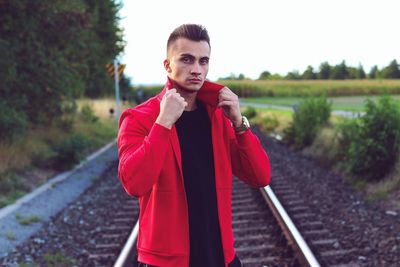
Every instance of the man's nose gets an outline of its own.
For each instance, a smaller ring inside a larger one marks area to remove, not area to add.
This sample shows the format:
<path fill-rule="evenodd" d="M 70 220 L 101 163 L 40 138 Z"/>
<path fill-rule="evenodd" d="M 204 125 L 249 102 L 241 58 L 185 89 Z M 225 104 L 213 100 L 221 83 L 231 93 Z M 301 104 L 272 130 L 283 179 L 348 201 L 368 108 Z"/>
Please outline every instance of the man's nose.
<path fill-rule="evenodd" d="M 193 74 L 200 75 L 202 72 L 201 67 L 199 63 L 195 63 L 192 65 L 191 74 Z"/>

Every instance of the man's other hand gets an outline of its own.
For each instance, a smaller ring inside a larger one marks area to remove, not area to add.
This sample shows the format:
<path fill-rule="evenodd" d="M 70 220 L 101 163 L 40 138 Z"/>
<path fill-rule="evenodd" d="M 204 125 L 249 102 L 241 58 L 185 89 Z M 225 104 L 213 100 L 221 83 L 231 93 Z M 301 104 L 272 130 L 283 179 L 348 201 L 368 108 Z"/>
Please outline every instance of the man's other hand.
<path fill-rule="evenodd" d="M 223 87 L 225 88 L 221 89 L 219 93 L 218 106 L 222 108 L 224 112 L 224 114 L 232 123 L 235 127 L 239 127 L 242 123 L 242 116 L 240 110 L 239 99 L 237 95 L 231 91 L 228 87 Z"/>
<path fill-rule="evenodd" d="M 156 123 L 157 123 L 171 130 L 173 124 L 177 121 L 182 114 L 184 110 L 187 105 L 187 103 L 183 97 L 173 88 L 167 91 L 164 95 L 161 101 L 160 106 L 160 112 L 157 118 Z"/>

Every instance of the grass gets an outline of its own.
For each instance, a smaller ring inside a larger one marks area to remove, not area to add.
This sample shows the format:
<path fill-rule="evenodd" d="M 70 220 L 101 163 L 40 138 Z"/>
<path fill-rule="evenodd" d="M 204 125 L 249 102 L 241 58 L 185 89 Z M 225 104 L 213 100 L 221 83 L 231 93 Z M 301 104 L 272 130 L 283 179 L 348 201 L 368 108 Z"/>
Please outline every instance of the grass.
<path fill-rule="evenodd" d="M 41 221 L 41 218 L 38 216 L 34 215 L 27 217 L 25 217 L 19 214 L 16 214 L 15 217 L 18 222 L 22 225 L 27 226 L 34 223 Z"/>
<path fill-rule="evenodd" d="M 35 263 L 22 263 L 18 265 L 20 266 L 18 267 L 38 267 L 40 266 Z"/>
<path fill-rule="evenodd" d="M 266 133 L 277 133 L 282 134 L 284 129 L 287 128 L 292 120 L 292 112 L 290 111 L 276 109 L 270 108 L 255 108 L 257 113 L 256 117 L 250 119 L 250 123 L 259 125 Z M 276 119 L 277 123 L 274 122 Z"/>
<path fill-rule="evenodd" d="M 4 235 L 6 239 L 11 241 L 15 240 L 15 234 L 12 232 L 8 232 Z"/>
<path fill-rule="evenodd" d="M 365 111 L 365 103 L 366 99 L 370 99 L 375 102 L 379 99 L 379 96 L 376 95 L 372 96 L 361 96 L 329 97 L 328 100 L 332 102 L 332 110 L 339 110 L 352 111 L 356 112 Z M 300 103 L 303 97 L 260 97 L 256 98 L 252 97 L 253 98 L 243 98 L 242 101 L 244 103 L 253 103 L 274 105 L 292 107 Z M 391 97 L 398 105 L 400 108 L 400 95 L 391 95 Z"/>
<path fill-rule="evenodd" d="M 74 259 L 69 258 L 65 256 L 60 252 L 55 252 L 57 253 L 45 253 L 43 256 L 46 263 L 46 266 L 51 267 L 58 267 L 71 266 L 76 264 L 76 260 Z"/>
<path fill-rule="evenodd" d="M 110 109 L 116 110 L 116 102 L 114 99 L 110 98 L 98 99 L 94 100 L 92 99 L 84 98 L 82 99 L 78 99 L 77 101 L 78 111 L 80 111 L 81 110 L 83 106 L 88 105 L 93 109 L 95 115 L 100 118 L 103 119 L 112 118 L 113 115 L 110 114 Z M 122 109 L 127 108 L 128 104 L 129 103 L 122 103 L 121 101 Z"/>
<path fill-rule="evenodd" d="M 57 155 L 56 146 L 74 135 L 80 135 L 88 145 L 80 154 L 87 155 L 117 137 L 118 122 L 109 112 L 110 107 L 115 109 L 115 102 L 111 99 L 104 99 L 96 100 L 82 99 L 77 101 L 78 109 L 78 113 L 70 118 L 67 118 L 66 123 L 50 125 L 35 126 L 24 136 L 11 143 L 0 142 L 0 208 L 7 205 L 14 203 L 17 199 L 43 183 L 49 178 L 54 176 L 58 171 L 53 164 Z M 80 111 L 85 105 L 90 106 L 96 121 L 88 122 Z M 128 107 L 128 103 L 124 103 L 123 109 Z"/>
<path fill-rule="evenodd" d="M 339 148 L 337 132 L 335 128 L 331 125 L 329 126 L 323 127 L 318 133 L 314 141 L 311 146 L 304 148 L 303 153 L 311 156 L 324 166 L 332 166 L 337 163 L 339 152 L 340 154 Z"/>
<path fill-rule="evenodd" d="M 6 206 L 10 204 L 15 203 L 15 201 L 21 197 L 26 194 L 26 191 L 22 191 L 16 190 L 17 191 L 13 191 L 10 193 L 5 197 L 4 196 L 0 197 L 0 208 Z"/>
<path fill-rule="evenodd" d="M 255 108 L 256 112 L 257 112 L 257 116 L 249 120 L 252 124 L 256 124 L 263 128 L 266 134 L 273 133 L 283 135 L 284 130 L 289 126 L 292 121 L 293 111 L 291 110 L 285 110 L 273 108 Z M 334 115 L 331 115 L 329 122 L 331 125 L 335 125 L 339 123 L 343 120 L 343 117 Z M 276 118 L 278 125 L 272 129 L 266 124 L 270 123 L 268 119 Z M 242 111 L 246 109 L 246 107 L 242 107 Z"/>
<path fill-rule="evenodd" d="M 368 199 L 373 201 L 374 200 L 378 200 L 383 198 L 389 194 L 397 189 L 400 189 L 400 158 L 399 158 L 392 172 L 382 181 L 375 183 L 371 183 L 366 186 L 366 191 L 368 195 Z M 398 209 L 400 209 L 400 203 L 396 203 Z"/>
<path fill-rule="evenodd" d="M 338 140 L 337 130 L 335 129 L 335 125 L 331 125 L 321 129 L 316 138 L 311 146 L 305 148 L 302 152 L 307 155 L 313 157 L 317 162 L 326 167 L 336 169 L 339 171 L 342 169 L 341 164 L 342 164 L 341 153 Z M 400 202 L 392 201 L 388 196 L 392 193 L 400 190 L 400 158 L 399 158 L 392 172 L 387 176 L 378 182 L 367 182 L 360 177 L 358 178 L 346 176 L 346 181 L 350 183 L 355 189 L 365 192 L 368 200 L 373 201 L 387 198 L 388 201 L 395 202 L 391 205 L 400 209 Z"/>

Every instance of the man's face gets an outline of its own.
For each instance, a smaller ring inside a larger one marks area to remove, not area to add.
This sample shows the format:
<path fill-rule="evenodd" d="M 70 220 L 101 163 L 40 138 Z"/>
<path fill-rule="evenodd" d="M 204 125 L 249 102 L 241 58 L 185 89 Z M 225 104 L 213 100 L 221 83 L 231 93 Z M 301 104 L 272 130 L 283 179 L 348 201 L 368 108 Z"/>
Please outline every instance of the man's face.
<path fill-rule="evenodd" d="M 168 57 L 164 62 L 164 66 L 167 71 L 170 78 L 177 83 L 180 88 L 189 91 L 196 92 L 200 89 L 204 82 L 208 73 L 210 52 L 210 47 L 206 41 L 192 41 L 185 38 L 179 38 L 171 45 L 168 51 Z"/>

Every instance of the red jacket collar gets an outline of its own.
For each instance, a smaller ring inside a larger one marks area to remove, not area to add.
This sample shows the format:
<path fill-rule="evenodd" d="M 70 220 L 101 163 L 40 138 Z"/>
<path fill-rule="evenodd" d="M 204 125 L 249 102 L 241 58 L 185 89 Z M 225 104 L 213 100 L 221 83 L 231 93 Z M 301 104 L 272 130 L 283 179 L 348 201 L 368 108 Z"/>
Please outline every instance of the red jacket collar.
<path fill-rule="evenodd" d="M 224 89 L 224 85 L 219 84 L 211 82 L 206 80 L 203 84 L 197 95 L 197 98 L 203 102 L 211 106 L 216 107 L 218 103 L 219 90 L 220 91 L 223 87 Z M 161 102 L 161 99 L 167 90 L 173 88 L 173 83 L 169 76 L 165 86 L 163 90 L 158 96 L 158 97 Z"/>

